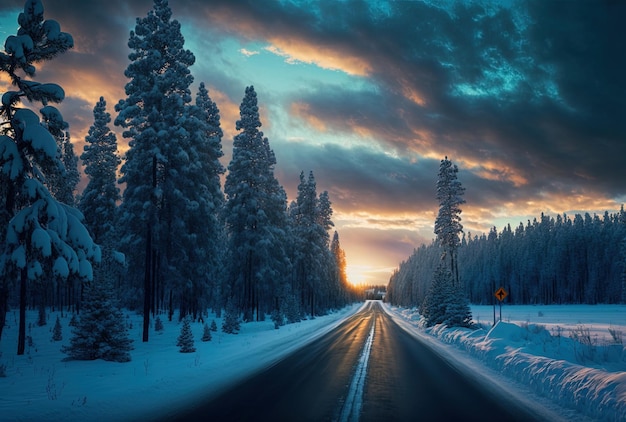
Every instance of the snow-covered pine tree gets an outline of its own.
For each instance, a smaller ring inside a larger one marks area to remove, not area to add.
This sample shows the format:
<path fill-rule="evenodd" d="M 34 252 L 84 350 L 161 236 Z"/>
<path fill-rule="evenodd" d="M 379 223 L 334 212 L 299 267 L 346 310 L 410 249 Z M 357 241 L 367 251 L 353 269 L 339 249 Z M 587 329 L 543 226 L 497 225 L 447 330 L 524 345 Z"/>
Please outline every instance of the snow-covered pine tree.
<path fill-rule="evenodd" d="M 271 315 L 271 319 L 274 323 L 274 329 L 278 329 L 285 324 L 285 316 L 282 307 L 278 306 L 272 311 Z"/>
<path fill-rule="evenodd" d="M 37 325 L 40 326 L 45 326 L 47 322 L 46 321 L 46 316 L 45 307 L 42 302 L 38 307 L 38 316 Z"/>
<path fill-rule="evenodd" d="M 163 280 L 182 280 L 180 269 L 190 264 L 181 262 L 178 254 L 185 249 L 184 236 L 189 233 L 184 225 L 185 215 L 180 215 L 178 207 L 186 207 L 189 203 L 186 196 L 194 186 L 185 186 L 179 175 L 191 156 L 185 148 L 190 145 L 189 134 L 185 126 L 189 115 L 188 106 L 191 101 L 190 85 L 194 81 L 189 68 L 195 61 L 194 55 L 185 48 L 179 21 L 172 20 L 172 12 L 166 0 L 154 0 L 154 5 L 146 17 L 137 19 L 135 29 L 130 35 L 128 45 L 131 50 L 130 63 L 124 74 L 131 80 L 124 86 L 127 97 L 116 105 L 117 116 L 115 124 L 124 128 L 123 137 L 130 139 L 120 182 L 126 184 L 120 209 L 120 224 L 127 229 L 122 240 L 123 251 L 127 253 L 132 278 L 143 280 L 144 303 L 143 342 L 149 339 L 149 319 L 154 303 L 153 296 L 164 290 Z"/>
<path fill-rule="evenodd" d="M 79 206 L 85 217 L 85 223 L 97 244 L 110 246 L 114 230 L 116 218 L 117 203 L 121 198 L 119 189 L 117 185 L 117 169 L 121 162 L 117 154 L 117 143 L 116 136 L 107 125 L 111 122 L 111 116 L 106 110 L 106 102 L 102 96 L 93 108 L 94 123 L 89 129 L 88 134 L 85 138 L 85 144 L 83 152 L 80 157 L 85 167 L 85 173 L 90 179 L 81 196 Z"/>
<path fill-rule="evenodd" d="M 202 341 L 204 342 L 211 341 L 212 338 L 211 331 L 210 327 L 205 323 L 203 327 L 203 334 L 201 340 Z"/>
<path fill-rule="evenodd" d="M 452 296 L 449 300 L 446 312 L 446 317 L 443 323 L 450 327 L 472 327 L 472 315 L 469 301 L 465 292 L 459 290 L 459 288 L 453 288 L 451 292 Z"/>
<path fill-rule="evenodd" d="M 62 339 L 62 327 L 61 325 L 59 316 L 57 315 L 54 327 L 53 328 L 53 332 L 52 341 L 61 341 Z"/>
<path fill-rule="evenodd" d="M 82 222 L 83 216 L 79 211 L 56 200 L 46 186 L 46 176 L 53 175 L 62 168 L 55 139 L 46 127 L 50 127 L 49 121 L 64 122 L 58 109 L 48 104 L 61 102 L 66 94 L 59 85 L 52 83 L 41 83 L 27 79 L 35 75 L 35 64 L 51 59 L 73 47 L 72 36 L 60 31 L 59 22 L 52 20 L 44 20 L 44 9 L 40 0 L 27 0 L 23 11 L 18 18 L 19 27 L 17 35 L 9 35 L 4 45 L 5 51 L 0 53 L 0 71 L 7 73 L 16 90 L 4 93 L 0 110 L 0 118 L 9 123 L 0 139 L 0 168 L 8 185 L 5 191 L 5 208 L 10 218 L 4 237 L 0 258 L 0 278 L 4 284 L 9 280 L 19 280 L 20 290 L 20 315 L 17 354 L 23 354 L 25 346 L 25 320 L 27 284 L 49 279 L 49 273 L 60 279 L 66 279 L 73 273 L 84 280 L 92 280 L 92 270 L 91 261 L 100 261 L 100 249 L 92 240 Z M 45 106 L 39 111 L 47 125 L 31 110 L 18 107 L 18 103 L 25 98 L 31 103 L 40 102 Z M 0 287 L 0 295 L 9 290 Z"/>
<path fill-rule="evenodd" d="M 79 199 L 79 208 L 85 216 L 85 222 L 95 241 L 102 247 L 102 263 L 95 268 L 95 279 L 99 282 L 113 283 L 123 273 L 123 255 L 117 251 L 118 246 L 117 241 L 119 234 L 115 234 L 117 218 L 117 204 L 121 198 L 120 191 L 117 185 L 117 169 L 121 162 L 117 152 L 117 141 L 116 136 L 107 125 L 112 121 L 110 115 L 106 110 L 106 101 L 101 96 L 93 109 L 94 122 L 90 127 L 86 137 L 83 152 L 80 157 L 83 162 L 89 181 Z"/>
<path fill-rule="evenodd" d="M 301 171 L 296 202 L 290 209 L 294 244 L 294 253 L 295 281 L 293 287 L 293 292 L 302 292 L 301 297 L 305 300 L 299 305 L 313 317 L 324 308 L 325 304 L 316 302 L 328 293 L 327 281 L 331 278 L 331 257 L 329 247 L 329 234 L 327 230 L 333 225 L 330 219 L 332 212 L 327 194 L 317 197 L 315 178 L 311 170 L 307 179 Z"/>
<path fill-rule="evenodd" d="M 346 259 L 344 250 L 341 247 L 339 239 L 339 234 L 335 230 L 331 243 L 330 249 L 333 260 L 332 270 L 334 270 L 333 277 L 334 288 L 337 290 L 337 301 L 334 306 L 339 307 L 345 305 L 349 300 L 348 289 L 349 291 L 348 281 L 346 273 Z"/>
<path fill-rule="evenodd" d="M 222 323 L 222 332 L 229 334 L 237 334 L 240 329 L 240 320 L 239 318 L 240 314 L 238 309 L 235 305 L 232 300 L 229 300 L 226 306 L 224 319 Z"/>
<path fill-rule="evenodd" d="M 224 201 L 219 177 L 225 172 L 219 160 L 222 155 L 221 144 L 222 131 L 220 127 L 219 110 L 210 97 L 204 83 L 201 83 L 196 98 L 195 105 L 188 107 L 188 117 L 184 126 L 189 134 L 188 143 L 185 147 L 186 155 L 184 161 L 180 161 L 177 167 L 175 186 L 179 193 L 172 206 L 176 216 L 182 220 L 176 234 L 178 247 L 170 258 L 170 262 L 179 263 L 180 289 L 180 314 L 183 318 L 190 311 L 196 319 L 200 310 L 209 306 L 209 296 L 219 292 L 219 284 L 223 238 L 223 226 L 219 217 Z"/>
<path fill-rule="evenodd" d="M 435 222 L 435 227 L 434 231 L 444 251 L 444 258 L 447 262 L 455 284 L 459 286 L 458 265 L 456 260 L 458 246 L 460 242 L 459 237 L 463 230 L 460 214 L 463 212 L 459 206 L 466 202 L 462 198 L 465 190 L 458 179 L 458 167 L 451 162 L 446 155 L 445 160 L 441 160 L 436 187 L 437 191 L 437 198 L 439 202 L 439 210 Z"/>
<path fill-rule="evenodd" d="M 211 323 L 210 327 L 211 331 L 216 332 L 217 330 L 217 325 L 215 320 L 212 320 Z"/>
<path fill-rule="evenodd" d="M 154 327 L 155 331 L 160 333 L 164 331 L 164 326 L 162 320 L 159 318 L 161 317 L 157 315 L 155 319 L 155 325 Z"/>
<path fill-rule="evenodd" d="M 457 177 L 458 169 L 446 156 L 444 160 L 441 160 L 437 183 L 437 198 L 439 202 L 439 210 L 435 222 L 435 233 L 443 251 L 440 264 L 435 273 L 430 290 L 424 301 L 426 316 L 429 325 L 444 323 L 451 325 L 470 326 L 472 318 L 464 286 L 460 283 L 459 276 L 457 253 L 463 228 L 460 215 L 462 211 L 460 207 L 465 202 L 462 198 L 465 191 Z"/>
<path fill-rule="evenodd" d="M 183 319 L 183 323 L 179 337 L 177 339 L 177 346 L 180 347 L 180 353 L 191 353 L 195 351 L 193 334 L 191 328 L 190 322 L 190 318 L 188 316 Z"/>
<path fill-rule="evenodd" d="M 443 323 L 447 320 L 451 318 L 450 311 L 450 305 L 454 298 L 453 278 L 448 268 L 442 261 L 435 271 L 430 288 L 420 308 L 420 312 L 425 319 L 427 327 Z"/>
<path fill-rule="evenodd" d="M 224 213 L 228 239 L 228 262 L 230 266 L 228 274 L 228 282 L 224 294 L 234 298 L 239 308 L 243 311 L 244 321 L 252 321 L 256 310 L 256 320 L 262 319 L 267 312 L 271 312 L 275 297 L 280 295 L 286 275 L 290 270 L 290 264 L 286 252 L 286 194 L 274 176 L 275 156 L 262 132 L 258 129 L 261 125 L 256 93 L 253 86 L 246 88 L 244 98 L 240 106 L 240 119 L 236 123 L 236 129 L 242 131 L 234 137 L 232 159 L 229 165 L 224 188 L 227 200 L 224 209 Z"/>
<path fill-rule="evenodd" d="M 61 165 L 58 171 L 50 175 L 47 179 L 47 185 L 53 196 L 56 200 L 71 206 L 76 206 L 76 200 L 75 195 L 80 178 L 80 173 L 78 169 L 78 158 L 74 152 L 73 145 L 70 139 L 70 133 L 66 131 L 58 135 L 54 135 L 58 148 Z M 47 125 L 51 133 L 57 132 L 50 129 L 52 126 L 49 121 Z"/>
<path fill-rule="evenodd" d="M 63 346 L 61 351 L 69 355 L 69 359 L 84 360 L 102 359 L 107 361 L 126 362 L 131 360 L 130 352 L 133 348 L 132 341 L 129 337 L 124 316 L 117 304 L 111 286 L 107 283 L 96 284 L 88 283 L 85 287 L 81 314 L 77 324 L 72 331 L 72 335 L 69 346 Z"/>

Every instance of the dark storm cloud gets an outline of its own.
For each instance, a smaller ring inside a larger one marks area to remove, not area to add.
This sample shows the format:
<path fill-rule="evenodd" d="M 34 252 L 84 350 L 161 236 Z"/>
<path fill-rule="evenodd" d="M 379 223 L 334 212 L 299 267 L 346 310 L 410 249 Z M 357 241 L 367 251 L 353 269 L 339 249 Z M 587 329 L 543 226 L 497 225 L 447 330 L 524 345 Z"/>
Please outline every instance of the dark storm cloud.
<path fill-rule="evenodd" d="M 296 192 L 299 172 L 304 171 L 306 176 L 310 170 L 314 172 L 319 192 L 327 190 L 333 202 L 337 202 L 342 211 L 346 212 L 350 211 L 367 210 L 371 212 L 419 212 L 436 208 L 435 187 L 439 161 L 425 159 L 413 164 L 401 158 L 393 157 L 361 147 L 346 148 L 333 144 L 327 144 L 322 146 L 303 143 L 291 143 L 287 145 L 280 143 L 272 142 L 279 164 L 280 175 L 288 192 Z"/>
<path fill-rule="evenodd" d="M 369 74 L 378 89 L 376 94 L 340 95 L 336 90 L 320 89 L 298 99 L 310 105 L 309 112 L 340 129 L 350 130 L 355 122 L 366 127 L 383 141 L 394 147 L 446 153 L 474 162 L 489 162 L 510 167 L 527 181 L 529 189 L 559 192 L 564 184 L 616 196 L 625 193 L 626 166 L 620 165 L 626 151 L 626 130 L 624 119 L 626 85 L 621 74 L 626 63 L 620 46 L 626 35 L 622 22 L 626 16 L 626 4 L 618 2 L 574 2 L 540 1 L 521 2 L 512 9 L 485 9 L 473 3 L 459 3 L 447 10 L 419 2 L 390 2 L 387 9 L 362 1 L 308 3 L 212 1 L 211 5 L 220 17 L 238 17 L 238 27 L 247 29 L 246 36 L 274 37 L 306 39 L 313 44 L 330 47 L 345 55 L 364 58 L 371 67 Z M 417 129 L 430 134 L 428 140 L 415 134 Z M 368 95 L 377 96 L 378 103 L 365 100 Z"/>
<path fill-rule="evenodd" d="M 321 2 L 201 0 L 170 1 L 174 17 L 200 37 L 201 51 L 194 51 L 198 60 L 193 75 L 224 92 L 231 101 L 238 104 L 244 84 L 233 79 L 227 63 L 214 62 L 207 57 L 222 57 L 217 42 L 225 32 L 248 40 L 290 40 L 335 52 L 339 59 L 362 59 L 366 78 L 373 88 L 360 91 L 321 85 L 300 89 L 284 100 L 299 119 L 308 119 L 296 104 L 306 104 L 306 112 L 335 131 L 367 133 L 381 148 L 406 157 L 396 172 L 408 171 L 412 178 L 416 170 L 405 164 L 418 155 L 448 156 L 468 170 L 460 173 L 477 203 L 486 204 L 493 200 L 485 192 L 499 195 L 503 200 L 529 198 L 539 191 L 560 196 L 574 189 L 614 196 L 626 193 L 626 167 L 621 163 L 626 153 L 626 84 L 622 75 L 626 62 L 621 45 L 625 37 L 626 2 L 600 2 L 521 1 L 511 9 L 490 5 L 488 10 L 472 2 L 449 2 L 450 8 L 417 1 L 371 2 L 354 0 Z M 46 17 L 56 19 L 75 37 L 76 47 L 62 58 L 76 74 L 59 75 L 63 87 L 72 95 L 62 77 L 70 79 L 89 74 L 98 76 L 99 81 L 80 81 L 85 87 L 107 85 L 117 98 L 107 98 L 111 108 L 123 94 L 124 70 L 128 63 L 126 43 L 137 17 L 144 17 L 152 6 L 152 0 L 123 1 L 44 0 Z M 363 168 L 360 180 L 367 179 L 372 186 L 386 187 L 390 180 L 383 170 L 371 175 Z M 370 167 L 393 165 L 388 156 L 372 154 Z M 22 9 L 23 0 L 9 0 L 0 4 L 0 11 Z M 101 93 L 95 91 L 80 98 L 92 105 Z M 67 72 L 67 68 L 50 68 L 50 72 Z M 297 172 L 308 167 L 304 157 Z M 358 180 L 343 173 L 344 180 Z"/>

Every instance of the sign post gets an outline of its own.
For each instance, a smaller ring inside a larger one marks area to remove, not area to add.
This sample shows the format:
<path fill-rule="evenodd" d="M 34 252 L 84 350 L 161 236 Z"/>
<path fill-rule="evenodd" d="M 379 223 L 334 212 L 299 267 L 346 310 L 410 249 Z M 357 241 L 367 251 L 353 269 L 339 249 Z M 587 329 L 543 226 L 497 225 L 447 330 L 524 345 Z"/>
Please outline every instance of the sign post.
<path fill-rule="evenodd" d="M 500 287 L 494 294 L 494 296 L 498 299 L 499 303 L 499 319 L 501 322 L 502 318 L 502 314 L 501 312 L 502 306 L 502 301 L 508 296 L 508 292 L 502 287 Z M 495 303 L 494 305 L 494 314 L 495 312 Z M 495 320 L 494 323 L 495 325 Z"/>

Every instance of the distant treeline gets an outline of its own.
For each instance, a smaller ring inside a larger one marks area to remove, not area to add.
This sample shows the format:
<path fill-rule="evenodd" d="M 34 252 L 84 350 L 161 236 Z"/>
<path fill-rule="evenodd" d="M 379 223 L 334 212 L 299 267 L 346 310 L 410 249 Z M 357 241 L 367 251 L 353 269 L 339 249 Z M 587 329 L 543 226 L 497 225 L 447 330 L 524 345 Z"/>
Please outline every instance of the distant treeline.
<path fill-rule="evenodd" d="M 470 233 L 462 238 L 458 253 L 459 274 L 471 302 L 477 304 L 491 304 L 494 300 L 494 292 L 501 286 L 509 293 L 505 301 L 512 304 L 540 304 L 583 303 L 589 304 L 626 302 L 626 214 L 623 208 L 613 215 L 605 211 L 604 215 L 576 214 L 573 219 L 565 214 L 552 217 L 542 214 L 540 218 L 520 225 L 514 229 L 508 224 L 499 234 L 494 226 L 487 235 L 474 236 Z M 393 304 L 403 306 L 420 306 L 432 281 L 434 271 L 441 259 L 442 249 L 434 242 L 429 245 L 422 245 L 394 272 L 389 281 L 386 300 Z"/>

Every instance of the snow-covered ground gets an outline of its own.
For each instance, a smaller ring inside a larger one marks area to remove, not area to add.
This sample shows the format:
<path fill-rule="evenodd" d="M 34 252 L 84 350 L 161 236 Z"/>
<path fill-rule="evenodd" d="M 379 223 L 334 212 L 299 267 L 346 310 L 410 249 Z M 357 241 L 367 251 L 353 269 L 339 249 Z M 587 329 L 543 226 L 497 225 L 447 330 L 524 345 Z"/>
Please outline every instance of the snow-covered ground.
<path fill-rule="evenodd" d="M 500 310 L 496 308 L 496 325 L 492 306 L 472 306 L 472 313 L 475 321 L 481 328 L 477 330 L 439 326 L 425 328 L 417 310 L 386 306 L 399 324 L 417 336 L 425 339 L 446 354 L 468 366 L 485 373 L 500 382 L 513 381 L 508 386 L 531 395 L 530 401 L 557 411 L 568 420 L 626 421 L 626 305 L 570 305 L 502 306 L 502 321 L 499 320 Z"/>
<path fill-rule="evenodd" d="M 243 324 L 239 335 L 227 335 L 218 330 L 210 342 L 201 342 L 202 324 L 192 324 L 197 352 L 182 355 L 176 346 L 181 324 L 164 320 L 165 329 L 160 335 L 152 331 L 149 343 L 141 343 L 141 316 L 129 313 L 127 319 L 134 342 L 131 362 L 119 363 L 100 361 L 65 361 L 60 345 L 68 344 L 71 333 L 68 314 L 62 315 L 63 341 L 52 342 L 52 329 L 58 312 L 50 313 L 46 327 L 36 326 L 37 312 L 28 313 L 27 334 L 33 341 L 23 356 L 15 356 L 17 340 L 17 312 L 10 312 L 0 345 L 0 366 L 5 365 L 6 377 L 0 377 L 0 421 L 58 420 L 73 421 L 147 420 L 156 415 L 165 416 L 177 406 L 184 407 L 202 394 L 214 393 L 254 371 L 269 365 L 299 347 L 331 330 L 363 305 L 357 304 L 330 315 L 274 329 L 271 321 Z M 626 351 L 623 343 L 618 345 L 619 333 L 626 334 L 626 305 L 503 306 L 501 321 L 494 328 L 492 307 L 472 306 L 474 318 L 483 328 L 479 330 L 436 328 L 424 329 L 415 310 L 396 308 L 385 305 L 385 309 L 406 329 L 429 342 L 444 354 L 528 397 L 531 402 L 573 410 L 560 414 L 571 420 L 601 420 L 614 421 L 626 420 Z M 584 342 L 589 338 L 588 345 L 576 342 L 571 338 L 576 336 Z M 215 319 L 219 328 L 222 320 L 209 316 L 207 323 Z"/>

